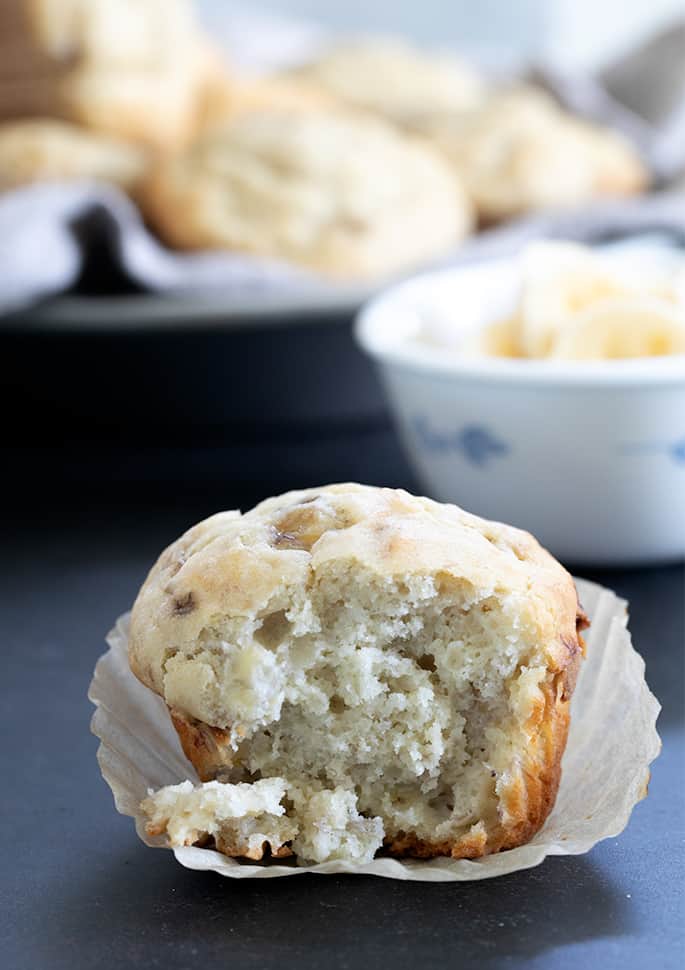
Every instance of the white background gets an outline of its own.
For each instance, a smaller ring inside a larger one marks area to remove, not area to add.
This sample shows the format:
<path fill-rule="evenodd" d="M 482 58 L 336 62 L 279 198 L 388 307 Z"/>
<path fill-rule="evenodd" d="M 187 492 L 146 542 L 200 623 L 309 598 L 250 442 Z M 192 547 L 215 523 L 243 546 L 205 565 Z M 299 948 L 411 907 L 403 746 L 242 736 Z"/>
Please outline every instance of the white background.
<path fill-rule="evenodd" d="M 426 43 L 458 46 L 490 63 L 510 65 L 534 56 L 546 58 L 562 67 L 593 67 L 621 53 L 650 32 L 685 16 L 685 0 L 269 0 L 265 5 L 244 1 L 236 5 L 228 0 L 197 0 L 198 4 L 213 21 L 229 16 L 232 8 L 254 11 L 267 10 L 316 22 L 348 32 L 367 30 L 402 33 Z"/>

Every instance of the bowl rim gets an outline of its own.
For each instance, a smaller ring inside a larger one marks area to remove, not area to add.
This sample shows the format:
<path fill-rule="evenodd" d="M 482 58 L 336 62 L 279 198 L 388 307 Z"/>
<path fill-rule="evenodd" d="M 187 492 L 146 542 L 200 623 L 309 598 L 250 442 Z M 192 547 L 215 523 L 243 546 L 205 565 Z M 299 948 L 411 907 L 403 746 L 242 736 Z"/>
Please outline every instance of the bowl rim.
<path fill-rule="evenodd" d="M 520 257 L 520 253 L 513 257 L 488 259 L 465 265 L 421 273 L 387 288 L 366 303 L 357 314 L 354 326 L 355 339 L 363 350 L 377 361 L 416 375 L 431 375 L 431 380 L 450 381 L 455 380 L 538 386 L 598 388 L 624 386 L 685 385 L 685 354 L 622 360 L 565 361 L 537 360 L 489 356 L 466 358 L 445 354 L 445 347 L 408 341 L 385 339 L 378 333 L 380 324 L 389 313 L 401 307 L 411 307 L 415 292 L 421 290 L 425 298 L 426 290 L 447 280 L 486 271 L 511 270 Z"/>

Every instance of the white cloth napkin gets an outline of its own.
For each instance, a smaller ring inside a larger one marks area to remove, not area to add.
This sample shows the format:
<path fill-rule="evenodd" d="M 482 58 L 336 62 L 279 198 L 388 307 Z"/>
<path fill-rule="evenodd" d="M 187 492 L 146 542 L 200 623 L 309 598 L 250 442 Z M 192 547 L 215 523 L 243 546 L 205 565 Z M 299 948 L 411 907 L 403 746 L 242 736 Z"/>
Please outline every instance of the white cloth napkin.
<path fill-rule="evenodd" d="M 153 293 L 206 294 L 211 291 L 225 299 L 227 307 L 261 297 L 275 298 L 286 294 L 291 307 L 300 299 L 304 305 L 329 302 L 333 292 L 344 298 L 346 287 L 303 273 L 287 265 L 220 253 L 181 254 L 168 251 L 146 229 L 133 203 L 111 187 L 82 184 L 33 186 L 0 198 L 0 314 L 15 312 L 46 297 L 68 290 L 78 278 L 83 262 L 83 221 L 86 216 L 86 237 L 104 239 L 109 256 L 131 282 Z M 535 238 L 571 239 L 592 244 L 653 233 L 665 236 L 675 245 L 685 248 L 685 191 L 672 191 L 626 201 L 610 201 L 563 213 L 540 214 L 476 236 L 434 265 L 444 266 L 493 257 L 505 257 Z M 351 303 L 358 302 L 360 289 L 356 286 L 348 288 Z M 76 223 L 82 226 L 77 234 L 72 230 Z"/>
<path fill-rule="evenodd" d="M 685 174 L 685 22 L 673 26 L 652 38 L 639 48 L 606 67 L 597 77 L 560 72 L 545 64 L 534 74 L 568 107 L 581 115 L 619 130 L 637 146 L 657 182 L 664 185 Z"/>

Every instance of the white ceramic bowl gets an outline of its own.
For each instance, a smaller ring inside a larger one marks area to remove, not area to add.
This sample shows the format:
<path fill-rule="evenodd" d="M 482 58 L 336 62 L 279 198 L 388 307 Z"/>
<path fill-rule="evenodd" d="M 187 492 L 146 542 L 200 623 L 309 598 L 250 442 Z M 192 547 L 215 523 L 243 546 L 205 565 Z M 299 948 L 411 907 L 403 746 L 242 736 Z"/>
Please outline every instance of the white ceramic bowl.
<path fill-rule="evenodd" d="M 443 501 L 454 502 L 475 513 L 527 528 L 556 555 L 569 563 L 632 564 L 674 560 L 685 556 L 685 356 L 624 361 L 556 362 L 493 358 L 465 359 L 436 345 L 416 339 L 428 314 L 434 323 L 467 318 L 470 326 L 505 318 L 516 307 L 521 279 L 520 262 L 513 260 L 490 262 L 425 275 L 396 286 L 370 303 L 359 315 L 356 332 L 361 345 L 377 362 L 401 438 L 428 495 Z"/>

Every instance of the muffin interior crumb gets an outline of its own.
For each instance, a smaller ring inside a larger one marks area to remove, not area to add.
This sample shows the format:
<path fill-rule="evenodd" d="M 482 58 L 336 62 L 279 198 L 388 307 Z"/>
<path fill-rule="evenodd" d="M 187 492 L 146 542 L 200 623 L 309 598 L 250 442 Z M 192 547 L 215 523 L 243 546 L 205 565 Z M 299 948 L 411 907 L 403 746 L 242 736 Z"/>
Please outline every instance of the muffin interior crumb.
<path fill-rule="evenodd" d="M 214 843 L 218 850 L 227 855 L 256 860 L 287 857 L 296 852 L 299 860 L 305 862 L 324 862 L 341 859 L 358 864 L 369 862 L 382 843 L 383 829 L 381 819 L 365 819 L 357 812 L 355 794 L 343 790 L 311 792 L 294 788 L 280 777 L 247 784 L 233 784 L 213 781 L 194 787 L 190 781 L 151 792 L 141 806 L 148 818 L 147 831 L 150 836 L 166 833 L 172 846 Z M 286 817 L 283 803 L 287 792 L 290 815 Z"/>
<path fill-rule="evenodd" d="M 164 692 L 167 703 L 229 732 L 233 764 L 218 777 L 233 784 L 263 778 L 285 778 L 285 786 L 317 798 L 339 790 L 355 799 L 362 817 L 382 818 L 386 833 L 412 833 L 418 840 L 453 841 L 480 823 L 495 825 L 506 809 L 498 797 L 516 763 L 515 750 L 525 745 L 532 715 L 545 708 L 541 684 L 549 672 L 515 599 L 491 589 L 475 589 L 467 582 L 439 576 L 381 577 L 354 564 L 334 560 L 317 568 L 309 585 L 283 589 L 259 616 L 219 618 L 216 625 L 204 628 L 193 650 L 171 654 L 164 663 Z M 309 543 L 315 515 L 310 510 L 303 519 Z M 316 858 L 315 839 L 307 836 L 308 857 Z M 297 539 L 297 528 L 291 523 L 287 534 Z M 509 547 L 502 554 L 517 557 Z"/>

